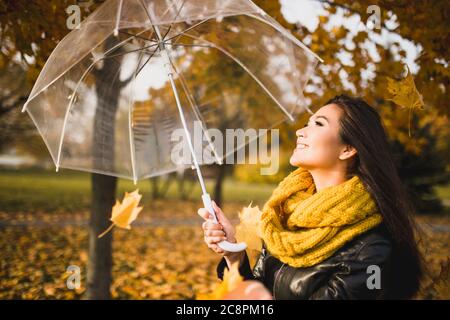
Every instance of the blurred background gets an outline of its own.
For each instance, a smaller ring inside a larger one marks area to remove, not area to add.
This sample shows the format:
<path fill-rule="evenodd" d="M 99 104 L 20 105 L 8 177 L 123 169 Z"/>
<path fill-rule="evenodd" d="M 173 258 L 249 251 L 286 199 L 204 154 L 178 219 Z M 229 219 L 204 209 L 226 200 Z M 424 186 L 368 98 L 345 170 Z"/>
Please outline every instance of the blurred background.
<path fill-rule="evenodd" d="M 143 195 L 141 203 L 144 209 L 130 231 L 116 230 L 108 237 L 111 259 L 102 272 L 113 275 L 106 285 L 98 279 L 88 279 L 88 267 L 105 259 L 89 252 L 89 226 L 95 217 L 96 204 L 92 196 L 91 174 L 62 169 L 57 174 L 48 151 L 29 117 L 20 112 L 42 67 L 57 43 L 69 32 L 77 18 L 84 19 L 104 1 L 24 0 L 0 0 L 0 299 L 80 299 L 84 298 L 145 299 L 193 299 L 197 293 L 209 293 L 217 282 L 215 267 L 220 258 L 206 247 L 203 241 L 200 219 L 197 213 L 201 191 L 194 171 L 176 172 L 139 182 L 137 187 Z M 372 1 L 273 0 L 255 2 L 324 60 L 317 68 L 305 91 L 308 104 L 313 111 L 335 95 L 343 93 L 364 97 L 382 116 L 401 177 L 413 200 L 417 211 L 416 218 L 423 231 L 421 247 L 430 269 L 416 298 L 450 299 L 450 145 L 449 105 L 450 63 L 450 7 L 446 0 L 426 1 Z M 276 175 L 264 176 L 260 174 L 261 163 L 202 167 L 211 195 L 233 221 L 238 222 L 238 210 L 252 202 L 261 208 L 278 182 L 294 168 L 289 165 L 289 158 L 296 142 L 295 132 L 308 119 L 306 115 L 293 123 L 280 125 L 280 169 Z M 425 105 L 423 109 L 407 110 L 397 106 L 387 98 L 387 78 L 400 79 L 405 76 L 405 64 L 410 68 Z M 116 198 L 121 199 L 125 191 L 134 191 L 133 181 L 117 179 L 111 184 Z M 79 286 L 72 288 L 67 287 L 69 277 L 75 275 L 68 266 L 75 266 L 80 278 Z M 220 76 L 234 76 L 232 72 Z"/>

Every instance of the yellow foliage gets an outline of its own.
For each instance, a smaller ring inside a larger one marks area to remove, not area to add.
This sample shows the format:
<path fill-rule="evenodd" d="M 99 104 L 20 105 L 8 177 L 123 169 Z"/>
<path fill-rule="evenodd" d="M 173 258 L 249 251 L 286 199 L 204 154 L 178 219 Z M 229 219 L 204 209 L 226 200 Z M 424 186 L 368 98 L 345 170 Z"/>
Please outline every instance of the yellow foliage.
<path fill-rule="evenodd" d="M 410 71 L 407 65 L 407 74 L 405 78 L 398 81 L 388 77 L 387 80 L 387 90 L 390 96 L 387 99 L 392 101 L 396 104 L 404 108 L 408 108 L 410 113 L 410 119 L 409 123 L 411 123 L 411 113 L 415 108 L 420 109 L 424 109 L 424 103 L 421 95 L 418 91 L 415 85 L 413 76 Z M 410 126 L 409 129 L 409 136 L 411 136 L 410 131 Z"/>
<path fill-rule="evenodd" d="M 224 276 L 222 282 L 219 283 L 214 290 L 214 291 L 208 294 L 198 294 L 197 297 L 198 300 L 218 300 L 223 299 L 226 294 L 236 289 L 239 284 L 243 281 L 243 277 L 239 274 L 239 263 L 237 262 L 231 266 L 229 270 L 227 269 L 224 270 Z"/>
<path fill-rule="evenodd" d="M 115 226 L 125 229 L 131 229 L 130 225 L 137 217 L 139 213 L 144 207 L 138 207 L 140 201 L 142 196 L 137 189 L 131 193 L 126 192 L 121 204 L 117 199 L 115 204 L 112 209 L 112 216 L 110 220 L 113 222 L 110 227 L 97 237 L 101 238 Z"/>
<path fill-rule="evenodd" d="M 243 207 L 239 212 L 240 223 L 236 227 L 236 232 L 235 236 L 238 242 L 246 242 L 247 246 L 246 252 L 249 258 L 251 267 L 252 269 L 261 251 L 262 245 L 262 237 L 260 223 L 262 213 L 258 206 L 253 207 L 251 202 L 247 207 Z M 225 268 L 223 281 L 216 287 L 212 293 L 206 294 L 198 294 L 196 299 L 205 300 L 213 300 L 222 299 L 229 293 L 235 289 L 243 280 L 243 279 L 239 272 L 239 263 L 234 263 L 229 270 Z"/>
<path fill-rule="evenodd" d="M 261 225 L 260 221 L 262 212 L 260 210 L 258 206 L 252 207 L 250 202 L 249 207 L 244 207 L 239 213 L 240 223 L 236 227 L 236 234 L 235 236 L 238 242 L 244 242 L 248 245 L 246 250 L 250 261 L 250 266 L 253 267 L 256 261 L 260 254 L 262 246 L 262 242 Z"/>
<path fill-rule="evenodd" d="M 150 201 L 145 209 L 153 215 L 141 216 L 161 225 L 156 227 L 148 224 L 133 228 L 133 232 L 118 232 L 114 238 L 114 266 L 112 271 L 113 279 L 111 287 L 111 295 L 113 299 L 194 299 L 198 293 L 206 294 L 211 292 L 217 282 L 216 267 L 220 257 L 204 244 L 203 231 L 199 226 L 186 223 L 193 215 L 202 202 L 157 200 Z M 89 211 L 75 212 L 9 212 L 1 211 L 0 219 L 4 225 L 0 239 L 0 265 L 0 299 L 81 299 L 86 292 L 87 282 L 86 275 L 88 255 L 87 249 L 88 239 L 88 231 L 85 226 L 74 222 L 80 221 L 89 222 Z M 416 217 L 416 221 L 425 229 L 426 235 L 420 248 L 423 254 L 430 273 L 421 283 L 422 288 L 416 299 L 448 299 L 440 282 L 436 283 L 435 279 L 449 280 L 448 273 L 444 272 L 441 266 L 449 257 L 448 245 L 450 241 L 450 234 L 432 226 L 441 226 L 450 227 L 450 215 L 439 216 L 427 215 Z M 68 265 L 78 265 L 81 270 L 81 287 L 76 290 L 68 290 L 66 282 L 70 274 L 65 271 Z M 237 214 L 243 206 L 238 203 L 226 203 L 223 211 Z M 27 225 L 20 228 L 16 225 Z M 239 283 L 238 288 L 245 284 Z"/>

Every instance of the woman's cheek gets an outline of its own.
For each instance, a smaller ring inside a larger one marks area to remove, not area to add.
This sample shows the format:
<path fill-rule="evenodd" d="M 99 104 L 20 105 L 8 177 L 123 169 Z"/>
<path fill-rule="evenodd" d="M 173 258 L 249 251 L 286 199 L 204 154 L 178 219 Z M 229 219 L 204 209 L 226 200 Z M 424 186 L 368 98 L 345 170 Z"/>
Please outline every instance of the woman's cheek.
<path fill-rule="evenodd" d="M 337 139 L 331 139 L 323 138 L 321 141 L 314 145 L 314 146 L 311 150 L 310 156 L 316 159 L 318 167 L 331 167 L 335 165 L 339 155 L 338 144 Z"/>
<path fill-rule="evenodd" d="M 336 162 L 338 156 L 336 152 L 337 148 L 333 141 L 327 140 L 323 140 L 312 144 L 304 150 L 296 150 L 293 156 L 293 160 L 299 163 L 299 165 L 310 168 L 321 168 L 332 167 Z"/>

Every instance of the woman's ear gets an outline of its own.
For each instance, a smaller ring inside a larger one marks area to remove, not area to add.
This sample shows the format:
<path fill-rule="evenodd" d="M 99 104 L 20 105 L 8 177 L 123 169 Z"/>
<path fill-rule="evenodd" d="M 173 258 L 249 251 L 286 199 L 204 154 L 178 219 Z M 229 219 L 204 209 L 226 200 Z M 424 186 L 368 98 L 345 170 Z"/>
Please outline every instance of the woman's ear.
<path fill-rule="evenodd" d="M 357 150 L 352 146 L 350 145 L 345 145 L 340 154 L 339 157 L 340 160 L 347 160 L 351 158 L 352 157 L 357 154 Z"/>

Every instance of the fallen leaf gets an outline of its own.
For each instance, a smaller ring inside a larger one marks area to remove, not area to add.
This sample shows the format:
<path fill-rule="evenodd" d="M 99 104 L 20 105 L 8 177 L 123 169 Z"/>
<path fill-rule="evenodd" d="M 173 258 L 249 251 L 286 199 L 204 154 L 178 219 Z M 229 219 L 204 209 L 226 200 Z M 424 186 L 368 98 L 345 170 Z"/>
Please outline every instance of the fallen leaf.
<path fill-rule="evenodd" d="M 258 206 L 253 207 L 251 202 L 248 207 L 244 207 L 239 213 L 240 223 L 236 227 L 236 234 L 235 236 L 238 242 L 244 242 L 248 245 L 246 250 L 250 261 L 250 265 L 252 269 L 257 259 L 260 254 L 262 247 L 261 220 L 261 215 L 262 213 Z"/>
<path fill-rule="evenodd" d="M 243 277 L 239 274 L 239 263 L 237 262 L 231 265 L 229 270 L 225 268 L 223 279 L 215 288 L 212 293 L 206 294 L 198 294 L 197 297 L 198 300 L 217 300 L 224 299 L 227 293 L 231 292 L 237 288 L 239 284 L 243 281 Z"/>
<path fill-rule="evenodd" d="M 414 79 L 412 75 L 408 66 L 406 64 L 407 73 L 404 79 L 398 80 L 387 77 L 387 90 L 390 96 L 387 97 L 387 100 L 391 100 L 396 104 L 404 108 L 409 108 L 409 136 L 411 136 L 411 116 L 414 109 L 424 109 L 424 103 L 421 95 L 418 91 L 415 85 Z"/>
<path fill-rule="evenodd" d="M 138 207 L 140 201 L 143 195 L 139 194 L 139 189 L 137 189 L 131 193 L 126 192 L 121 204 L 117 199 L 115 204 L 112 209 L 112 216 L 110 220 L 113 222 L 103 233 L 98 236 L 98 239 L 102 237 L 107 233 L 115 226 L 125 229 L 131 229 L 130 225 L 137 217 L 139 213 L 144 207 Z"/>
<path fill-rule="evenodd" d="M 240 283 L 238 285 L 235 289 L 228 293 L 222 298 L 225 300 L 274 300 L 269 290 L 264 286 L 262 282 L 254 280 L 248 280 Z"/>

